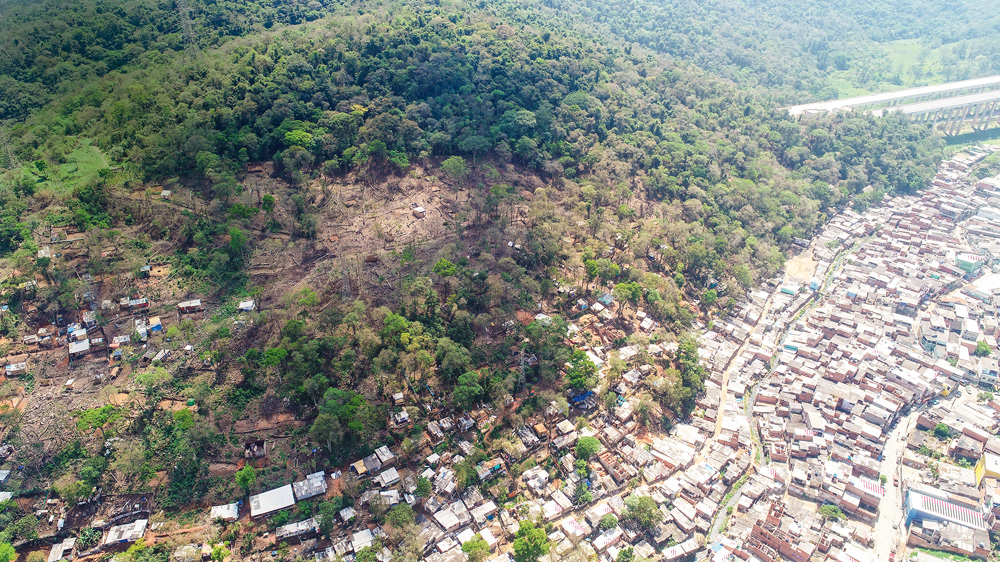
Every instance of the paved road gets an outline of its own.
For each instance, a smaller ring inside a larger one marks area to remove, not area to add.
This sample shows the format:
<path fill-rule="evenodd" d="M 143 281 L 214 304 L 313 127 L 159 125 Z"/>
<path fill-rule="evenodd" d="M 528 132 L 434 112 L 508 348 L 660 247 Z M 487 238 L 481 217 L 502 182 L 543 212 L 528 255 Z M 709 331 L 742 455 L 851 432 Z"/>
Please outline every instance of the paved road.
<path fill-rule="evenodd" d="M 889 436 L 884 449 L 880 472 L 887 477 L 886 493 L 879 506 L 879 514 L 873 529 L 875 552 L 875 560 L 888 560 L 890 551 L 895 547 L 900 554 L 905 544 L 907 530 L 903 523 L 902 493 L 900 487 L 892 485 L 893 476 L 898 477 L 901 486 L 901 460 L 906 442 L 906 437 L 915 424 L 916 419 L 925 408 L 915 406 L 908 415 L 902 418 Z M 959 397 L 954 394 L 945 401 L 951 402 L 951 408 L 975 401 L 978 391 L 975 386 L 963 386 Z M 899 527 L 893 530 L 893 524 Z"/>
<path fill-rule="evenodd" d="M 874 559 L 885 561 L 889 559 L 890 551 L 900 545 L 906 528 L 900 523 L 903 517 L 902 502 L 900 487 L 893 485 L 893 477 L 900 477 L 900 463 L 905 444 L 905 440 L 909 429 L 919 414 L 918 409 L 913 409 L 909 415 L 901 419 L 895 429 L 890 433 L 883 452 L 883 460 L 881 465 L 880 472 L 887 477 L 886 492 L 880 503 L 878 516 L 873 529 L 875 555 Z M 897 525 L 898 529 L 893 529 L 893 525 Z"/>

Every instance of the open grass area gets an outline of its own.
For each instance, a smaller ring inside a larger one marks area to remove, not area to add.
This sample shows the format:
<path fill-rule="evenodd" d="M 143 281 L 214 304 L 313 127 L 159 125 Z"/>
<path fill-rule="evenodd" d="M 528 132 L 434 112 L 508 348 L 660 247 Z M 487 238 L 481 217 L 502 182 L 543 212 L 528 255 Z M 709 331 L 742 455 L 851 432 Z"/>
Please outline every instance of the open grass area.
<path fill-rule="evenodd" d="M 847 72 L 838 72 L 830 75 L 829 80 L 830 85 L 836 89 L 840 99 L 862 96 L 872 94 L 872 91 L 853 85 L 850 79 L 851 75 Z"/>
<path fill-rule="evenodd" d="M 66 155 L 66 162 L 41 171 L 33 165 L 25 165 L 22 172 L 37 182 L 39 188 L 51 189 L 55 195 L 63 195 L 71 193 L 73 189 L 79 185 L 98 179 L 99 170 L 110 167 L 108 162 L 98 148 L 92 144 L 89 139 L 79 139 L 76 148 Z"/>
<path fill-rule="evenodd" d="M 926 548 L 918 547 L 916 550 L 939 559 L 946 560 L 950 560 L 956 562 L 973 562 L 974 559 L 960 555 L 947 552 L 928 549 Z"/>
<path fill-rule="evenodd" d="M 830 85 L 837 89 L 840 98 L 844 98 L 945 83 L 949 81 L 945 74 L 944 58 L 949 55 L 949 46 L 930 47 L 913 38 L 876 44 L 855 53 L 855 59 L 851 67 L 840 71 L 831 69 L 827 76 Z M 874 63 L 880 59 L 876 66 L 881 79 L 869 83 L 867 87 L 858 85 L 861 73 L 865 72 L 865 65 Z M 890 82 L 890 78 L 898 72 L 899 81 Z M 952 76 L 951 80 L 963 79 Z"/>
<path fill-rule="evenodd" d="M 892 62 L 894 67 L 901 69 L 903 76 L 909 87 L 922 86 L 944 83 L 945 80 L 941 73 L 942 67 L 940 49 L 929 49 L 916 40 L 900 40 L 883 44 L 882 49 Z M 915 76 L 914 71 L 918 72 Z"/>

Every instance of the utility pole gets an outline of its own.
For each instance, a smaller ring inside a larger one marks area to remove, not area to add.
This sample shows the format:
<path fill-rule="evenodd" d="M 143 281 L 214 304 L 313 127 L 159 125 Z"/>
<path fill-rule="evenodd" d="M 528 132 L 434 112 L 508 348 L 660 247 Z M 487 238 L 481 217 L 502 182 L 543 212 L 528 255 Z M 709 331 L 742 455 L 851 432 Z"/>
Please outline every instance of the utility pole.
<path fill-rule="evenodd" d="M 516 385 L 515 393 L 521 391 L 525 386 L 526 382 L 525 371 L 525 367 L 524 348 L 522 347 L 520 354 L 520 367 L 519 376 Z"/>

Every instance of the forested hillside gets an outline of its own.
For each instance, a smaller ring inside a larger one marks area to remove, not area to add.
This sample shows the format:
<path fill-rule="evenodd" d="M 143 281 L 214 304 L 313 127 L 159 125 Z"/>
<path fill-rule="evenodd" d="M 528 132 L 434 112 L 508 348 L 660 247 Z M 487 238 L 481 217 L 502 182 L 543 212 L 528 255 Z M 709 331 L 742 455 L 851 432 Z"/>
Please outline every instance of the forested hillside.
<path fill-rule="evenodd" d="M 640 0 L 609 3 L 560 1 L 526 3 L 515 0 L 492 0 L 474 3 L 476 9 L 499 16 L 510 24 L 558 33 L 571 30 L 584 35 L 611 39 L 628 50 L 634 43 L 748 86 L 763 86 L 785 102 L 837 97 L 842 94 L 967 78 L 997 72 L 1000 59 L 996 9 L 988 0 L 943 4 L 939 0 L 899 1 L 877 5 L 853 0 L 835 6 L 819 0 L 792 3 L 737 0 L 656 2 Z M 26 5 L 9 1 L 0 7 L 0 118 L 20 118 L 68 89 L 131 64 L 155 65 L 184 48 L 212 47 L 244 35 L 315 20 L 329 14 L 367 12 L 365 6 L 315 1 L 306 3 L 257 0 L 250 2 L 192 0 L 180 3 L 133 0 L 126 2 L 44 0 Z M 398 13 L 405 5 L 382 4 L 379 9 Z M 462 4 L 455 4 L 454 13 L 465 13 Z"/>
<path fill-rule="evenodd" d="M 770 93 L 786 102 L 816 99 L 836 99 L 840 94 L 882 90 L 931 82 L 957 80 L 996 73 L 1000 68 L 1000 42 L 995 35 L 999 17 L 990 1 L 981 0 L 958 4 L 927 0 L 874 3 L 857 0 L 833 3 L 815 0 L 798 2 L 733 0 L 651 2 L 643 0 L 606 2 L 546 1 L 541 8 L 534 2 L 502 0 L 486 4 L 511 19 L 542 27 L 598 28 L 627 45 L 634 43 L 700 67 L 747 86 L 764 86 Z"/>
<path fill-rule="evenodd" d="M 13 128 L 12 141 L 21 160 L 58 164 L 84 135 L 136 178 L 151 180 L 181 175 L 204 182 L 205 196 L 225 202 L 240 189 L 235 174 L 248 161 L 270 160 L 294 183 L 352 172 L 367 181 L 406 171 L 413 160 L 460 154 L 474 159 L 485 155 L 535 171 L 546 179 L 575 182 L 593 192 L 588 218 L 599 220 L 607 210 L 630 217 L 637 197 L 683 204 L 683 219 L 713 237 L 676 240 L 677 259 L 693 277 L 731 275 L 738 262 L 750 267 L 754 277 L 774 272 L 774 258 L 743 244 L 747 236 L 781 246 L 810 233 L 833 208 L 873 185 L 857 204 L 888 191 L 917 189 L 933 164 L 919 130 L 897 119 L 837 118 L 804 130 L 764 97 L 690 69 L 578 38 L 533 30 L 518 31 L 486 15 L 464 15 L 435 8 L 388 16 L 368 15 L 306 25 L 282 35 L 241 39 L 193 59 L 184 56 L 83 87 L 25 125 Z M 538 233 L 537 264 L 551 264 L 554 236 Z M 85 227 L 96 213 L 76 213 L 72 220 Z M 744 255 L 721 270 L 718 257 Z"/>

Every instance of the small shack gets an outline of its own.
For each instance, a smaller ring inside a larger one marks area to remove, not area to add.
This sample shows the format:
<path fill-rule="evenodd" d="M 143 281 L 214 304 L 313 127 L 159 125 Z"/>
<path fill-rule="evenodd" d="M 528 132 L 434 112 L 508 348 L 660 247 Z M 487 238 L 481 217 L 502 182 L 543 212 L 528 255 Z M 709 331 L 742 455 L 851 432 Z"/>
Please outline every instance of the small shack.
<path fill-rule="evenodd" d="M 7 376 L 11 376 L 23 374 L 27 371 L 27 365 L 23 362 L 18 363 L 14 363 L 6 365 L 5 371 Z"/>
<path fill-rule="evenodd" d="M 140 519 L 130 523 L 113 526 L 110 530 L 104 544 L 108 545 L 134 542 L 144 536 L 148 521 L 147 519 Z"/>
<path fill-rule="evenodd" d="M 71 358 L 74 358 L 86 356 L 90 351 L 90 344 L 89 340 L 85 339 L 81 341 L 70 342 L 69 347 L 69 354 Z"/>
<path fill-rule="evenodd" d="M 239 513 L 239 504 L 235 502 L 228 504 L 213 506 L 210 511 L 210 516 L 213 520 L 218 519 L 226 521 L 234 521 L 238 519 Z"/>
<path fill-rule="evenodd" d="M 266 456 L 266 441 L 264 440 L 248 441 L 244 443 L 244 458 L 249 459 L 262 458 Z"/>
<path fill-rule="evenodd" d="M 276 529 L 276 540 L 282 541 L 294 538 L 301 540 L 311 537 L 317 534 L 319 530 L 319 526 L 315 518 L 311 518 L 301 521 L 287 524 Z"/>
<path fill-rule="evenodd" d="M 327 490 L 327 485 L 324 471 L 321 471 L 307 475 L 306 479 L 293 483 L 293 490 L 296 501 L 300 501 L 317 496 L 325 494 Z"/>
<path fill-rule="evenodd" d="M 184 301 L 177 304 L 178 311 L 182 314 L 194 313 L 201 311 L 202 307 L 202 301 L 199 299 L 191 299 L 193 300 Z"/>

